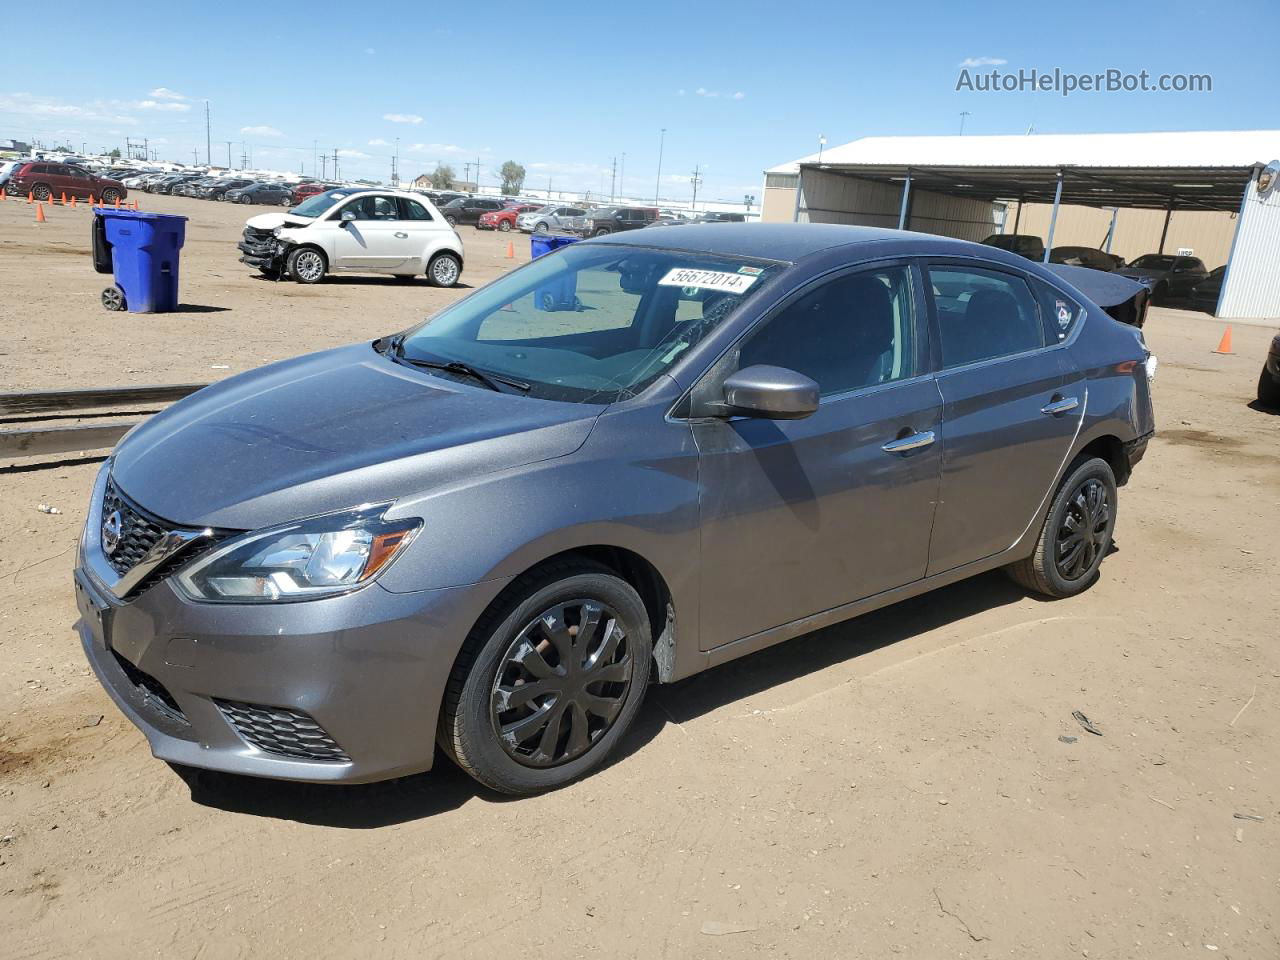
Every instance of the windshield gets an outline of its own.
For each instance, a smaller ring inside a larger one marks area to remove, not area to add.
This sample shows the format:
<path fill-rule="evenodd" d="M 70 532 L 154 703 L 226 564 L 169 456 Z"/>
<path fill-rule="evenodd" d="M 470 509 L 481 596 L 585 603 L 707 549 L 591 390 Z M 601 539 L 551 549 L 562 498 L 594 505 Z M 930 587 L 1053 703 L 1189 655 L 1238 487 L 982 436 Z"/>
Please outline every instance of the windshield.
<path fill-rule="evenodd" d="M 318 217 L 335 204 L 358 191 L 337 189 L 317 194 L 309 198 L 290 210 L 292 215 L 307 217 Z"/>
<path fill-rule="evenodd" d="M 565 247 L 497 280 L 409 333 L 401 346 L 407 360 L 460 361 L 478 369 L 530 383 L 529 395 L 556 400 L 607 403 L 636 394 L 677 362 L 680 356 L 724 321 L 783 266 L 770 262 L 607 244 L 584 244 Z"/>
<path fill-rule="evenodd" d="M 1167 270 L 1171 268 L 1175 258 L 1170 255 L 1145 255 L 1136 259 L 1130 266 L 1140 269 L 1161 270 Z"/>

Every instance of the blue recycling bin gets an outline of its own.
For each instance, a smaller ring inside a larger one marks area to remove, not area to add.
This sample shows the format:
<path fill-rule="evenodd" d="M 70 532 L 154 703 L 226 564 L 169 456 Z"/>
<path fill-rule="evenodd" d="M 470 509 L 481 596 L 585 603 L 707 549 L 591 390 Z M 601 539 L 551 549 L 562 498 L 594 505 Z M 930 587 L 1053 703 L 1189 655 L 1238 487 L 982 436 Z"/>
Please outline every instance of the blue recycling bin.
<path fill-rule="evenodd" d="M 581 304 L 576 295 L 576 276 L 570 273 L 565 276 L 554 280 L 537 288 L 534 294 L 535 309 L 550 312 L 580 309 Z M 539 234 L 531 234 L 531 255 L 534 259 L 573 243 L 579 242 L 580 237 L 569 235 Z"/>
<path fill-rule="evenodd" d="M 128 210 L 100 209 L 94 212 L 95 266 L 101 269 L 104 246 L 110 261 L 115 284 L 102 292 L 102 302 L 109 309 L 141 313 L 170 312 L 176 310 L 178 302 L 180 249 L 184 246 L 186 217 Z"/>

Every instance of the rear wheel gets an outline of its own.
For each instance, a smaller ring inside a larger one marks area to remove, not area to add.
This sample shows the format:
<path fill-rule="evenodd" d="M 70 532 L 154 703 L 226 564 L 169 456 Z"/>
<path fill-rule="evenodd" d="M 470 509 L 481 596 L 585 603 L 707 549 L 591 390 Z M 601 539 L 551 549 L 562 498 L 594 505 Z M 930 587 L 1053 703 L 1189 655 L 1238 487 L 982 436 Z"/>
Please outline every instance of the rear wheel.
<path fill-rule="evenodd" d="M 37 183 L 32 188 L 31 193 L 34 198 L 39 201 L 49 201 L 52 195 L 51 189 L 47 184 Z"/>
<path fill-rule="evenodd" d="M 1075 595 L 1088 588 L 1097 578 L 1099 568 L 1112 543 L 1117 507 L 1117 487 L 1113 471 L 1105 460 L 1094 457 L 1079 459 L 1073 463 L 1058 490 L 1047 514 L 1032 555 L 1005 568 L 1013 580 L 1025 588 L 1053 598 L 1063 598 Z"/>
<path fill-rule="evenodd" d="M 1259 402 L 1266 406 L 1274 408 L 1280 408 L 1280 381 L 1270 375 L 1265 367 L 1260 375 L 1257 391 L 1257 398 Z"/>
<path fill-rule="evenodd" d="M 286 261 L 286 268 L 291 278 L 299 283 L 312 284 L 320 282 L 324 277 L 327 271 L 327 265 L 324 255 L 318 250 L 308 247 L 301 247 L 291 251 Z"/>
<path fill-rule="evenodd" d="M 105 309 L 115 312 L 127 310 L 127 305 L 123 290 L 117 286 L 113 286 L 103 289 L 101 296 L 101 301 Z"/>
<path fill-rule="evenodd" d="M 460 276 L 462 268 L 461 261 L 452 253 L 438 253 L 430 260 L 427 270 L 428 279 L 432 285 L 440 287 L 451 287 L 456 284 Z"/>
<path fill-rule="evenodd" d="M 643 602 L 633 587 L 602 566 L 564 561 L 519 579 L 508 590 L 508 600 L 487 612 L 469 635 L 448 682 L 439 739 L 464 771 L 490 788 L 509 794 L 530 794 L 560 787 L 598 768 L 631 726 L 646 690 L 651 652 L 649 620 Z"/>

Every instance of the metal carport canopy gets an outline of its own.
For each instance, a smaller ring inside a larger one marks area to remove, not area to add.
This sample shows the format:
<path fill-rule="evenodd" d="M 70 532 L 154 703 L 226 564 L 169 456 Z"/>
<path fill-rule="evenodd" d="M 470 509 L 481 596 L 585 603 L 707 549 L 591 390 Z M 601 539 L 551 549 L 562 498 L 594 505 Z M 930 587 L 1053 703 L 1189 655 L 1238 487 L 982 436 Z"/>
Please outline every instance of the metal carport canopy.
<path fill-rule="evenodd" d="M 1052 203 L 1061 178 L 1061 203 L 1100 207 L 1131 207 L 1161 209 L 1195 209 L 1236 212 L 1254 168 L 1280 157 L 1280 130 L 1163 133 L 1067 134 L 1012 136 L 868 137 L 771 169 L 767 173 L 795 173 L 812 170 L 885 183 L 903 183 L 909 176 L 916 187 L 950 195 L 990 201 L 1005 200 Z"/>

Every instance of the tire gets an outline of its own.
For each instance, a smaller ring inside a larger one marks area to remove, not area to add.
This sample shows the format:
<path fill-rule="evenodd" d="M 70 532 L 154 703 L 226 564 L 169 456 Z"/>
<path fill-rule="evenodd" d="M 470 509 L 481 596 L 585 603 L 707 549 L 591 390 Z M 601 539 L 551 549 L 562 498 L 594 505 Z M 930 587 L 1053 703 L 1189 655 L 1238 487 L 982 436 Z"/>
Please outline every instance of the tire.
<path fill-rule="evenodd" d="M 469 634 L 448 681 L 438 737 L 456 764 L 480 783 L 504 794 L 526 795 L 559 788 L 599 768 L 636 718 L 647 685 L 652 645 L 648 616 L 641 598 L 632 587 L 609 570 L 592 562 L 565 560 L 519 578 L 507 590 L 508 601 L 488 610 Z M 551 689 L 512 704 L 520 687 L 544 681 Z M 596 628 L 578 633 L 585 610 L 595 611 Z M 594 670 L 606 671 L 611 680 L 586 680 Z M 543 625 L 555 621 L 568 628 L 556 632 Z M 566 672 L 581 685 L 561 685 Z M 504 739 L 498 729 L 516 727 Z M 549 669 L 551 673 L 541 680 L 537 676 Z M 578 647 L 578 635 L 587 639 Z"/>
<path fill-rule="evenodd" d="M 1257 400 L 1265 406 L 1280 410 L 1280 381 L 1272 377 L 1265 367 L 1260 374 L 1257 392 Z"/>
<path fill-rule="evenodd" d="M 612 231 L 607 228 L 600 228 L 595 231 L 594 232 L 593 236 L 598 237 L 609 235 Z"/>
<path fill-rule="evenodd" d="M 250 204 L 252 202 L 252 198 L 248 194 L 244 194 L 239 198 L 239 202 L 246 205 Z"/>
<path fill-rule="evenodd" d="M 503 220 L 499 222 L 497 229 L 502 232 L 510 232 L 512 228 L 511 222 L 508 220 Z"/>
<path fill-rule="evenodd" d="M 535 224 L 533 232 L 544 235 L 550 232 L 549 225 L 544 221 L 540 221 Z"/>
<path fill-rule="evenodd" d="M 456 218 L 450 215 L 445 217 L 446 222 L 452 227 L 455 227 L 459 224 Z"/>
<path fill-rule="evenodd" d="M 296 282 L 304 284 L 313 284 L 322 281 L 327 271 L 327 263 L 323 253 L 313 247 L 298 247 L 290 251 L 286 260 L 286 270 L 289 276 Z"/>
<path fill-rule="evenodd" d="M 48 202 L 52 196 L 52 190 L 47 184 L 37 183 L 32 188 L 31 193 L 34 199 L 43 202 Z"/>
<path fill-rule="evenodd" d="M 103 204 L 114 204 L 117 199 L 121 199 L 120 192 L 114 188 L 108 188 L 103 191 L 101 198 Z"/>
<path fill-rule="evenodd" d="M 1104 459 L 1093 457 L 1082 457 L 1073 462 L 1053 499 L 1031 556 L 1006 567 L 1006 571 L 1013 580 L 1026 589 L 1053 598 L 1065 598 L 1081 593 L 1096 581 L 1099 568 L 1111 546 L 1117 511 L 1117 486 L 1112 468 Z M 1086 529 L 1085 535 L 1070 532 L 1083 524 Z"/>
<path fill-rule="evenodd" d="M 427 278 L 433 286 L 442 287 L 452 287 L 458 282 L 462 271 L 462 264 L 458 257 L 452 253 L 442 252 L 432 257 L 428 265 L 426 273 Z"/>

